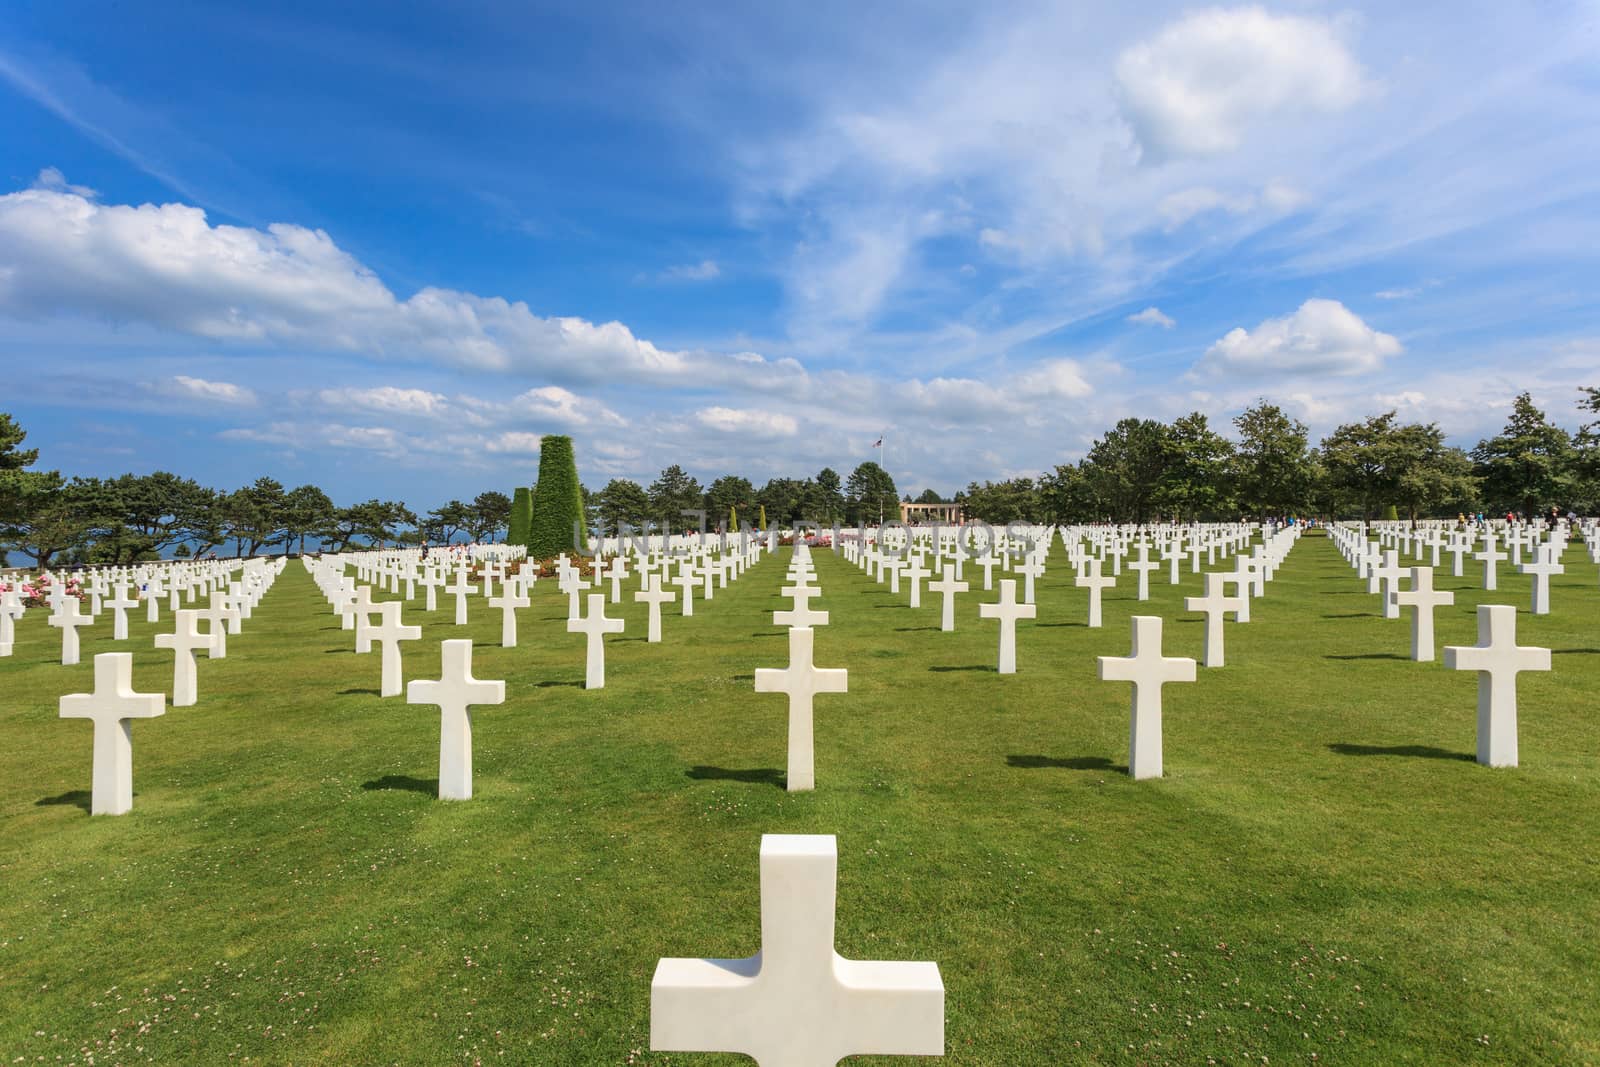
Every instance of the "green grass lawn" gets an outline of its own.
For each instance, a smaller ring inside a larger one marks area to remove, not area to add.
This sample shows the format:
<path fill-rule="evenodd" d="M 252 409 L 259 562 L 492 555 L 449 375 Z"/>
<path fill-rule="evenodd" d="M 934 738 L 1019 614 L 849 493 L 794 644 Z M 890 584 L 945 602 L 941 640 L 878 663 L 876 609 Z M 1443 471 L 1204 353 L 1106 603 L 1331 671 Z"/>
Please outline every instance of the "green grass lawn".
<path fill-rule="evenodd" d="M 1227 626 L 1227 667 L 1165 690 L 1165 779 L 1135 783 L 1126 776 L 1129 686 L 1096 681 L 1096 655 L 1127 654 L 1131 613 L 1165 615 L 1167 655 L 1200 656 L 1203 622 L 1180 611 L 1201 580 L 1153 575 L 1153 602 L 1137 605 L 1131 573 L 1106 597 L 1104 629 L 1085 628 L 1086 601 L 1057 545 L 1033 622 L 1019 624 L 1019 675 L 995 674 L 996 624 L 977 620 L 978 591 L 960 598 L 956 633 L 939 633 L 937 596 L 915 611 L 837 556 L 815 553 L 831 624 L 817 635 L 817 665 L 850 669 L 850 693 L 817 698 L 815 793 L 784 792 L 786 697 L 753 693 L 753 669 L 787 663 L 786 638 L 771 623 L 787 549 L 683 620 L 669 607 L 663 644 L 646 645 L 643 605 L 622 605 L 628 632 L 608 642 L 607 689 L 583 691 L 583 637 L 565 633 L 566 598 L 542 581 L 521 618 L 521 648 L 499 648 L 500 614 L 475 601 L 471 626 L 458 629 L 446 596 L 406 648 L 406 678 L 437 677 L 441 638 L 473 636 L 477 677 L 507 679 L 507 703 L 475 712 L 475 799 L 437 801 L 438 709 L 378 698 L 379 655 L 359 656 L 298 562 L 290 565 L 221 661 L 200 661 L 200 705 L 134 724 L 135 810 L 125 818 L 89 818 L 90 725 L 56 718 L 59 695 L 90 689 L 94 652 L 135 650 L 137 690 L 170 690 L 171 655 L 151 648 L 153 627 L 134 621 L 130 643 L 112 643 L 108 615 L 85 636 L 81 666 L 59 667 L 59 635 L 35 609 L 20 624 L 15 656 L 0 662 L 0 1058 L 6 1063 L 309 1063 L 728 1064 L 741 1057 L 648 1052 L 650 977 L 659 956 L 747 956 L 759 948 L 758 853 L 762 833 L 836 833 L 839 843 L 838 951 L 853 958 L 938 961 L 946 986 L 947 1063 L 1591 1063 L 1600 1061 L 1600 581 L 1577 547 L 1554 584 L 1552 617 L 1528 616 L 1528 581 L 1503 569 L 1498 594 L 1436 572 L 1458 603 L 1437 613 L 1438 645 L 1474 643 L 1477 602 L 1517 604 L 1520 643 L 1553 648 L 1554 672 L 1521 676 L 1520 769 L 1491 771 L 1474 763 L 1476 676 L 1408 662 L 1409 622 L 1381 620 L 1377 603 L 1324 537 L 1305 538 L 1253 609 L 1253 623 Z"/>

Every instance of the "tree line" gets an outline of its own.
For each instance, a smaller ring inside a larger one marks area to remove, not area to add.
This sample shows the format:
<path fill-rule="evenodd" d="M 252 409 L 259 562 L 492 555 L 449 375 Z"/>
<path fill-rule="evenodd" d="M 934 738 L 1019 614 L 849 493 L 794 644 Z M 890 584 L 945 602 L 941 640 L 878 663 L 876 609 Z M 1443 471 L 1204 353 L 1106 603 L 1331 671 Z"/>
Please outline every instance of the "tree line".
<path fill-rule="evenodd" d="M 1570 432 L 1550 420 L 1525 392 L 1517 397 L 1502 432 L 1466 450 L 1447 445 L 1437 424 L 1402 423 L 1393 410 L 1339 426 L 1313 447 L 1306 425 L 1263 400 L 1233 419 L 1234 439 L 1220 434 L 1199 411 L 1171 421 L 1125 418 L 1097 438 L 1081 461 L 1056 466 L 1039 477 L 970 484 L 948 500 L 928 489 L 917 502 L 962 504 L 966 517 L 995 524 L 1184 521 L 1299 515 L 1365 519 L 1470 514 L 1600 513 L 1600 388 L 1581 389 L 1580 409 L 1598 417 Z M 493 489 L 419 514 L 401 502 L 373 499 L 342 508 L 314 484 L 288 489 L 268 476 L 227 492 L 172 473 L 64 478 L 57 472 L 33 470 L 39 452 L 21 447 L 27 435 L 11 416 L 0 412 L 0 551 L 19 553 L 38 567 L 83 563 L 123 564 L 165 556 L 199 556 L 230 545 L 236 555 L 305 548 L 309 540 L 322 549 L 494 539 L 514 523 L 512 497 Z M 598 533 L 699 528 L 698 511 L 709 530 L 799 522 L 868 524 L 900 516 L 895 482 L 880 465 L 865 461 L 846 478 L 827 466 L 810 478 L 772 477 L 759 488 L 742 475 L 724 475 L 704 485 L 674 463 L 648 486 L 615 478 L 597 490 L 577 486 L 588 528 Z"/>

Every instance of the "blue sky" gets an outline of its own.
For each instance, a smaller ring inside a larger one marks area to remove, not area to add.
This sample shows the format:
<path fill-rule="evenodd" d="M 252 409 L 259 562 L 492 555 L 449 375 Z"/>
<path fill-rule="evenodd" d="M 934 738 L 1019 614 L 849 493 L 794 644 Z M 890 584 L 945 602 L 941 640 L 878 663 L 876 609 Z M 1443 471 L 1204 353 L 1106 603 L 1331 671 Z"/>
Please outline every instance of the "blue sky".
<path fill-rule="evenodd" d="M 1276 401 L 1319 431 L 1383 409 L 1438 423 L 1465 446 L 1496 429 L 1523 388 L 1572 427 L 1578 385 L 1600 385 L 1600 11 L 1594 3 L 1244 6 L 1009 4 L 610 5 L 595 13 L 507 4 L 80 5 L 11 2 L 0 17 L 0 348 L 8 399 L 47 466 L 85 475 L 168 468 L 227 489 L 262 475 L 323 485 L 338 501 L 397 496 L 418 507 L 532 479 L 540 433 L 572 433 L 589 486 L 681 463 L 702 478 L 849 471 L 885 433 L 888 467 L 906 491 L 1037 472 L 1072 458 L 1122 415 L 1170 418 L 1198 407 L 1222 423 L 1259 396 Z"/>

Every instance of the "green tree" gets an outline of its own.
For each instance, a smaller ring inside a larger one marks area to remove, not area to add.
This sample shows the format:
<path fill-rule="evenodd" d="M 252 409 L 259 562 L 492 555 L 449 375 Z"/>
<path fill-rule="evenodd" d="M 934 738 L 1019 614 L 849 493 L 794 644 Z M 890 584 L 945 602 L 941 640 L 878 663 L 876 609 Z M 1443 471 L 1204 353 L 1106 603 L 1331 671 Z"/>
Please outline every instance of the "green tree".
<path fill-rule="evenodd" d="M 757 494 L 752 484 L 742 476 L 726 475 L 715 479 L 705 493 L 705 508 L 708 514 L 708 523 L 714 526 L 723 523 L 734 509 L 741 507 L 748 508 L 755 503 Z"/>
<path fill-rule="evenodd" d="M 1395 424 L 1396 413 L 1391 411 L 1357 422 L 1340 425 L 1320 443 L 1319 457 L 1328 498 L 1333 501 L 1338 513 L 1353 509 L 1364 520 L 1371 520 L 1383 506 L 1397 502 L 1401 475 L 1404 467 L 1399 431 Z"/>
<path fill-rule="evenodd" d="M 840 521 L 845 513 L 845 500 L 840 475 L 830 467 L 824 467 L 814 479 L 815 491 L 815 502 L 812 514 L 804 516 L 823 525 L 831 525 Z"/>
<path fill-rule="evenodd" d="M 532 490 L 528 487 L 519 486 L 515 488 L 511 501 L 507 525 L 506 543 L 527 546 L 531 530 L 532 510 Z"/>
<path fill-rule="evenodd" d="M 971 483 L 960 496 L 966 518 L 999 526 L 1013 522 L 1032 523 L 1042 510 L 1037 487 L 1031 478 L 1017 478 L 999 482 Z"/>
<path fill-rule="evenodd" d="M 1042 521 L 1058 524 L 1090 522 L 1104 517 L 1104 513 L 1091 481 L 1081 464 L 1056 465 L 1053 471 L 1041 476 L 1037 486 L 1039 517 Z"/>
<path fill-rule="evenodd" d="M 666 531 L 683 530 L 692 524 L 692 517 L 683 515 L 683 511 L 698 511 L 704 509 L 704 494 L 698 481 L 691 477 L 678 465 L 674 464 L 663 470 L 658 478 L 648 489 L 650 513 L 662 522 Z"/>
<path fill-rule="evenodd" d="M 1248 514 L 1258 517 L 1298 513 L 1312 496 L 1315 469 L 1308 445 L 1308 432 L 1304 424 L 1288 416 L 1278 407 L 1261 400 L 1235 418 L 1234 422 L 1241 439 L 1235 451 L 1234 469 L 1239 506 Z"/>
<path fill-rule="evenodd" d="M 62 480 L 58 472 L 31 471 L 27 469 L 37 462 L 39 450 L 20 448 L 28 434 L 9 414 L 0 412 L 0 565 L 5 564 L 5 550 L 12 547 L 27 554 L 18 539 L 32 539 L 33 531 L 26 528 L 35 514 L 54 504 L 62 488 Z"/>
<path fill-rule="evenodd" d="M 499 491 L 488 490 L 478 494 L 471 503 L 467 520 L 467 529 L 473 540 L 480 542 L 492 541 L 495 534 L 507 527 L 512 508 L 512 499 Z"/>
<path fill-rule="evenodd" d="M 584 532 L 588 527 L 581 483 L 579 479 L 572 439 L 563 435 L 546 435 L 541 439 L 539 472 L 532 499 L 532 517 L 528 545 L 530 559 L 545 560 L 566 552 L 587 550 Z"/>
<path fill-rule="evenodd" d="M 316 486 L 307 484 L 295 488 L 285 494 L 283 524 L 288 543 L 298 542 L 298 551 L 304 555 L 306 538 L 315 535 L 327 526 L 336 511 L 335 505 L 325 492 Z"/>
<path fill-rule="evenodd" d="M 82 550 L 91 541 L 98 522 L 98 487 L 87 480 L 77 479 L 64 483 L 58 479 L 49 483 L 39 483 L 25 489 L 20 503 L 21 517 L 6 528 L 5 550 L 17 552 L 33 561 L 33 567 L 48 568 L 57 557 Z"/>
<path fill-rule="evenodd" d="M 650 499 L 644 488 L 634 481 L 627 479 L 612 479 L 598 494 L 598 528 L 603 534 L 619 535 L 625 525 L 636 531 L 645 529 L 650 517 Z"/>
<path fill-rule="evenodd" d="M 469 505 L 462 501 L 453 499 L 443 505 L 428 512 L 422 523 L 422 533 L 430 541 L 436 541 L 446 544 L 452 543 L 456 534 L 467 530 L 473 519 L 472 511 Z"/>
<path fill-rule="evenodd" d="M 1227 439 L 1210 428 L 1206 415 L 1196 411 L 1175 420 L 1167 430 L 1165 437 L 1166 457 L 1160 486 L 1156 495 L 1156 504 L 1164 514 L 1181 521 L 1214 520 L 1231 511 L 1230 466 L 1233 459 L 1233 446 Z"/>
<path fill-rule="evenodd" d="M 915 499 L 914 503 L 925 504 L 942 504 L 947 502 L 937 491 L 931 488 L 927 488 Z"/>
<path fill-rule="evenodd" d="M 286 497 L 283 485 L 271 477 L 260 477 L 252 484 L 230 494 L 226 501 L 225 512 L 229 536 L 236 540 L 236 555 L 254 556 L 264 547 L 269 547 L 286 538 Z"/>
<path fill-rule="evenodd" d="M 770 479 L 754 496 L 762 511 L 762 529 L 768 520 L 780 526 L 792 526 L 798 519 L 812 519 L 811 515 L 805 513 L 808 496 L 812 495 L 808 482 L 786 477 Z"/>
<path fill-rule="evenodd" d="M 1083 464 L 1084 473 L 1090 480 L 1098 497 L 1114 521 L 1144 523 L 1151 517 L 1158 493 L 1163 485 L 1169 453 L 1166 427 L 1156 420 L 1124 418 L 1092 444 Z"/>
<path fill-rule="evenodd" d="M 854 524 L 864 523 L 873 524 L 891 519 L 899 520 L 898 496 L 892 476 L 876 462 L 866 461 L 857 466 L 845 484 L 847 519 Z"/>
<path fill-rule="evenodd" d="M 1510 418 L 1499 435 L 1480 442 L 1470 453 L 1488 505 L 1495 510 L 1519 510 L 1530 517 L 1567 502 L 1573 490 L 1577 452 L 1567 431 L 1551 423 L 1526 391 L 1515 398 Z"/>

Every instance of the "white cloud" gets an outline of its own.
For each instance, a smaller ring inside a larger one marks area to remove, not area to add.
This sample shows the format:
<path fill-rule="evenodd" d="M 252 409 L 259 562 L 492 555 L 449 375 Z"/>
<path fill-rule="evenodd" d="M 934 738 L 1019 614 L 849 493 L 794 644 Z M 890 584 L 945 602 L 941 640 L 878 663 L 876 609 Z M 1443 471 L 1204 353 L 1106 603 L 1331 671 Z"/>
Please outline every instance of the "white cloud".
<path fill-rule="evenodd" d="M 696 263 L 675 265 L 661 272 L 661 280 L 692 282 L 713 280 L 721 276 L 721 269 L 714 260 L 706 259 Z"/>
<path fill-rule="evenodd" d="M 720 432 L 772 437 L 793 437 L 798 431 L 798 421 L 791 416 L 768 411 L 714 406 L 695 411 L 693 419 L 702 426 Z"/>
<path fill-rule="evenodd" d="M 1238 148 L 1251 128 L 1270 119 L 1341 111 L 1355 103 L 1367 90 L 1360 66 L 1343 42 L 1339 24 L 1314 17 L 1271 14 L 1258 6 L 1227 9 L 1213 8 L 1191 13 L 1123 52 L 1116 63 L 1116 81 L 1123 110 L 1151 158 L 1220 154 Z"/>
<path fill-rule="evenodd" d="M 511 431 L 501 433 L 485 442 L 484 446 L 490 453 L 538 454 L 542 435 L 528 432 Z"/>
<path fill-rule="evenodd" d="M 341 409 L 354 408 L 387 413 L 417 416 L 435 416 L 444 413 L 448 402 L 446 396 L 420 389 L 380 386 L 368 388 L 355 388 L 351 387 L 320 390 L 317 395 L 322 404 Z"/>
<path fill-rule="evenodd" d="M 1127 316 L 1125 321 L 1133 324 L 1154 325 L 1167 329 L 1173 328 L 1176 324 L 1175 320 L 1155 306 L 1150 306 L 1139 312 Z"/>
<path fill-rule="evenodd" d="M 214 381 L 183 375 L 177 375 L 159 385 L 157 390 L 170 396 L 198 399 L 210 402 L 243 406 L 254 405 L 257 401 L 256 394 L 250 389 L 230 382 Z"/>
<path fill-rule="evenodd" d="M 68 183 L 62 171 L 54 167 L 45 167 L 38 172 L 33 188 L 59 192 L 65 192 L 92 200 L 98 194 L 90 187 Z"/>
<path fill-rule="evenodd" d="M 1395 336 L 1374 330 L 1337 300 L 1309 299 L 1291 315 L 1265 320 L 1251 331 L 1236 327 L 1210 347 L 1194 369 L 1215 374 L 1279 377 L 1300 374 L 1349 375 L 1380 370 L 1385 360 L 1399 354 L 1403 347 Z"/>
<path fill-rule="evenodd" d="M 1377 299 L 1388 300 L 1402 300 L 1411 298 L 1420 294 L 1422 290 L 1419 286 L 1388 289 L 1378 291 L 1373 294 Z"/>
<path fill-rule="evenodd" d="M 559 386 L 546 386 L 528 390 L 511 401 L 508 414 L 517 417 L 556 422 L 572 426 L 585 426 L 597 424 L 617 426 L 624 425 L 626 420 L 599 402 L 579 396 Z"/>

